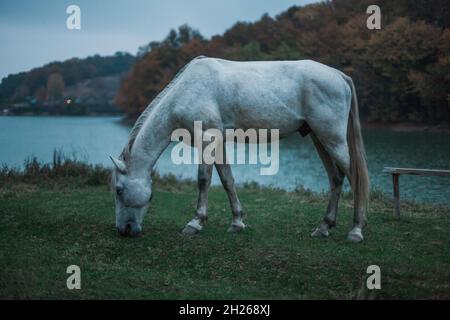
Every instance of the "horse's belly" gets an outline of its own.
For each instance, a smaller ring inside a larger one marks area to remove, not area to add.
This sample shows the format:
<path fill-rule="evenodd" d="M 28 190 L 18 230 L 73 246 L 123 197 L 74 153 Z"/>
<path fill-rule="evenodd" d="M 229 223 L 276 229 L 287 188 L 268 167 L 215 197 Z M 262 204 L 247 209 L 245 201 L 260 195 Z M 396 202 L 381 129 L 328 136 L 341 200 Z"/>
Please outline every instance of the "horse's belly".
<path fill-rule="evenodd" d="M 237 115 L 236 124 L 235 124 L 237 128 L 248 129 L 252 128 L 257 129 L 276 129 L 280 130 L 280 135 L 284 135 L 298 130 L 303 120 L 300 115 L 289 109 L 283 106 L 271 106 L 269 105 L 263 106 L 265 105 L 257 107 L 240 107 Z"/>

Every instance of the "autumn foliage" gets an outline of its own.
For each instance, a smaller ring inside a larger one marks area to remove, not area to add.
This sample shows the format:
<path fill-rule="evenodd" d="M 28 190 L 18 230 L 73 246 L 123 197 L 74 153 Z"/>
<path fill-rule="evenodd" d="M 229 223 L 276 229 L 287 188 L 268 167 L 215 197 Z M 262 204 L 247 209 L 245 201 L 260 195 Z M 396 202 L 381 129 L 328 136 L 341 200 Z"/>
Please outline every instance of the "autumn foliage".
<path fill-rule="evenodd" d="M 403 121 L 433 124 L 438 123 L 450 123 L 449 97 L 450 79 L 450 40 L 448 0 L 395 1 L 389 0 L 336 0 L 300 7 L 293 7 L 273 18 L 265 15 L 255 23 L 238 22 L 222 35 L 206 39 L 186 25 L 172 31 L 162 42 L 153 42 L 141 48 L 137 60 L 122 85 L 115 101 L 129 117 L 134 119 L 144 110 L 152 99 L 168 84 L 179 69 L 196 56 L 203 55 L 241 61 L 250 60 L 284 60 L 313 59 L 340 69 L 352 76 L 357 86 L 363 118 L 372 121 L 395 122 Z M 366 27 L 367 7 L 374 4 L 380 6 L 382 13 L 382 30 L 370 30 Z"/>
<path fill-rule="evenodd" d="M 96 55 L 82 59 L 75 58 L 61 62 L 53 62 L 41 67 L 33 69 L 27 72 L 23 72 L 16 74 L 11 74 L 1 80 L 0 89 L 0 104 L 5 103 L 7 105 L 19 102 L 23 102 L 30 98 L 34 98 L 39 102 L 60 97 L 65 87 L 73 86 L 85 80 L 98 78 L 121 74 L 128 71 L 133 63 L 135 58 L 131 55 L 127 53 L 118 52 L 112 56 L 104 57 Z"/>

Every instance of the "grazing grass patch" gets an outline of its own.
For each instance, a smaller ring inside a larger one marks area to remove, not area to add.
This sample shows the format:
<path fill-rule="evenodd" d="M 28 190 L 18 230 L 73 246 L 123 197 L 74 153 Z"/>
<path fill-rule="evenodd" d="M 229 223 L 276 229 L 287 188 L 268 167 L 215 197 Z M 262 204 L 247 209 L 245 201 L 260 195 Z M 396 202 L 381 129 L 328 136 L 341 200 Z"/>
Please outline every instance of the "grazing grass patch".
<path fill-rule="evenodd" d="M 113 201 L 108 186 L 91 184 L 86 180 L 79 184 L 77 178 L 65 178 L 63 183 L 37 183 L 11 177 L 9 181 L 0 185 L 0 298 L 19 298 L 82 299 L 86 298 L 213 299 L 317 299 L 450 298 L 450 209 L 405 203 L 401 220 L 394 220 L 390 202 L 377 192 L 373 196 L 368 226 L 365 230 L 366 240 L 360 244 L 346 242 L 346 234 L 351 229 L 352 213 L 350 197 L 345 195 L 338 217 L 338 228 L 332 230 L 330 238 L 321 240 L 311 238 L 310 233 L 319 223 L 326 207 L 325 197 L 301 190 L 291 193 L 252 186 L 241 188 L 239 194 L 246 210 L 248 230 L 239 234 L 225 233 L 232 218 L 225 192 L 219 188 L 212 188 L 210 194 L 209 220 L 202 234 L 192 238 L 183 237 L 180 232 L 186 222 L 192 218 L 196 202 L 196 187 L 192 184 L 159 179 L 155 187 L 153 203 L 144 223 L 144 236 L 138 239 L 119 238 L 115 230 Z M 366 270 L 369 265 L 378 265 L 381 269 L 382 290 L 374 291 L 365 290 Z M 66 267 L 74 264 L 81 267 L 82 289 L 70 291 L 66 287 Z M 99 173 L 98 181 L 104 181 L 103 173 Z"/>

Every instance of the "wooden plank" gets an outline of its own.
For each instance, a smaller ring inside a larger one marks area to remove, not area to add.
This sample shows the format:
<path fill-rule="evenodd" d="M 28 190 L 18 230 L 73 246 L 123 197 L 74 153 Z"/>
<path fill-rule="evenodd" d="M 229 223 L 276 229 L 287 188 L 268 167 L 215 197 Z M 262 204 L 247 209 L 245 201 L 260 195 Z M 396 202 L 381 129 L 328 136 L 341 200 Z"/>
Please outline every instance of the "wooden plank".
<path fill-rule="evenodd" d="M 450 170 L 444 170 L 426 169 L 404 168 L 397 168 L 385 167 L 383 171 L 384 173 L 395 174 L 407 174 L 416 175 L 429 176 L 433 176 L 450 177 Z"/>
<path fill-rule="evenodd" d="M 393 186 L 394 200 L 394 204 L 395 216 L 398 218 L 400 218 L 400 192 L 399 179 L 400 175 L 398 174 L 393 174 Z"/>

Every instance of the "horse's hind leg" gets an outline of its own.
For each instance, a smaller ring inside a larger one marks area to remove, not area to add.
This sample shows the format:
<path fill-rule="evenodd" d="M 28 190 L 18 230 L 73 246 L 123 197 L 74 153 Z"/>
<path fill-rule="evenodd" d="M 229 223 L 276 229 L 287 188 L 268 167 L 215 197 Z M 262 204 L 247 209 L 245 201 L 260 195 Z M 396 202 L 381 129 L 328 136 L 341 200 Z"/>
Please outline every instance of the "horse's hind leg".
<path fill-rule="evenodd" d="M 352 181 L 351 177 L 350 166 L 350 157 L 348 145 L 346 140 L 343 136 L 341 139 L 333 139 L 334 143 L 333 144 L 329 143 L 328 146 L 324 139 L 320 140 L 325 149 L 329 154 L 339 169 L 343 172 L 350 182 Z M 364 212 L 364 208 L 362 208 L 357 204 L 355 202 L 354 215 L 354 224 L 352 229 L 348 235 L 348 240 L 354 242 L 359 242 L 363 240 L 362 230 L 366 222 L 366 218 Z M 357 186 L 351 186 L 353 190 Z M 338 143 L 335 141 L 341 141 Z"/>
<path fill-rule="evenodd" d="M 338 208 L 338 204 L 340 196 L 342 192 L 343 183 L 345 178 L 345 175 L 339 167 L 338 167 L 317 137 L 312 132 L 311 136 L 315 146 L 326 170 L 329 179 L 330 187 L 330 197 L 326 213 L 320 225 L 312 234 L 312 236 L 317 237 L 328 237 L 330 229 L 336 226 L 336 219 Z"/>
<path fill-rule="evenodd" d="M 235 184 L 230 165 L 224 160 L 224 164 L 216 163 L 215 165 L 224 188 L 226 191 L 230 202 L 233 215 L 233 220 L 228 232 L 237 232 L 242 230 L 246 227 L 243 221 L 244 216 L 243 211 L 241 204 L 237 195 Z M 223 159 L 226 159 L 226 152 L 225 147 L 223 152 L 224 156 Z"/>
<path fill-rule="evenodd" d="M 198 168 L 198 191 L 199 189 L 197 208 L 196 216 L 187 224 L 183 230 L 183 234 L 189 235 L 193 235 L 197 233 L 203 229 L 203 225 L 207 218 L 208 194 L 208 190 L 210 186 L 213 166 L 206 164 L 200 164 Z"/>

